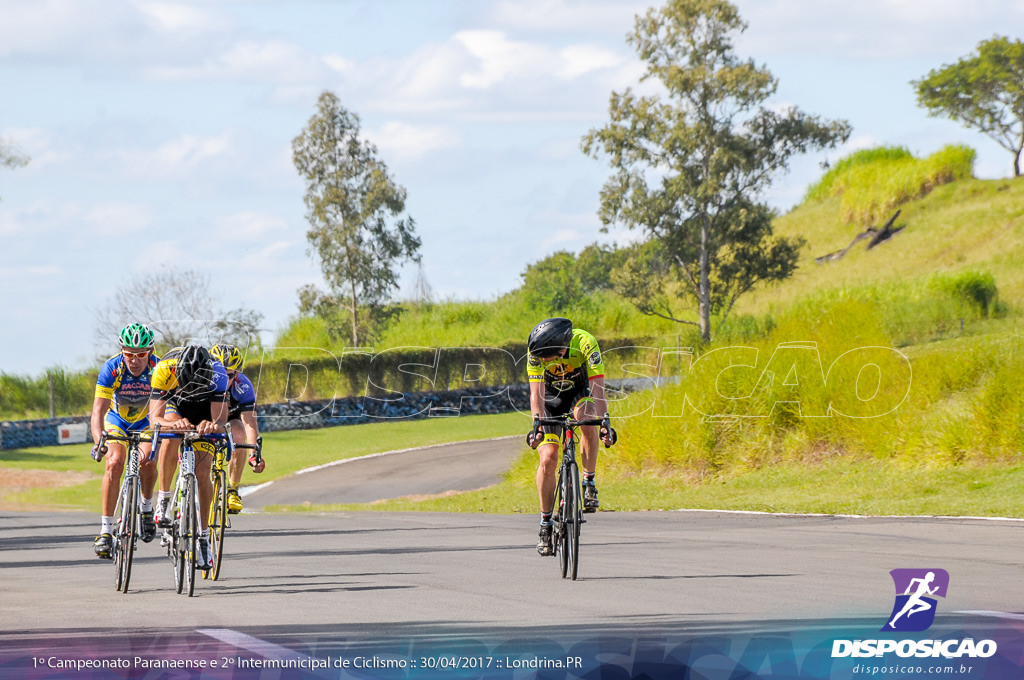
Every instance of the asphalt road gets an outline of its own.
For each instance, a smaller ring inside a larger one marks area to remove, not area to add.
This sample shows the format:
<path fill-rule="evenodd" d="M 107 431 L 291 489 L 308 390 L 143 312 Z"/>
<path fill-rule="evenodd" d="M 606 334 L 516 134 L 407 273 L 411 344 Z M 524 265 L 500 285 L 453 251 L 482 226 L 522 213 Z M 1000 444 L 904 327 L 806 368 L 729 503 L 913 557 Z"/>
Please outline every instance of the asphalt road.
<path fill-rule="evenodd" d="M 17 677 L 29 661 L 60 647 L 120 649 L 167 655 L 223 654 L 225 648 L 258 656 L 337 650 L 347 645 L 399 645 L 408 656 L 422 643 L 435 650 L 449 642 L 491 652 L 504 644 L 564 652 L 574 639 L 633 638 L 633 655 L 644 651 L 635 635 L 664 647 L 673 636 L 757 636 L 769 631 L 836 629 L 875 637 L 890 613 L 895 595 L 890 569 L 941 568 L 950 572 L 950 589 L 940 604 L 945 629 L 1024 619 L 1024 525 L 1015 521 L 788 516 L 680 511 L 600 513 L 589 517 L 582 535 L 580 581 L 562 580 L 555 559 L 537 556 L 535 515 L 400 513 L 249 513 L 235 517 L 226 542 L 227 555 L 220 581 L 199 581 L 193 599 L 174 593 L 171 565 L 156 543 L 141 545 L 129 594 L 114 591 L 112 564 L 93 557 L 91 545 L 97 519 L 93 514 L 0 512 L 0 656 L 0 678 Z M 374 458 L 372 465 L 401 466 L 401 455 Z"/>
<path fill-rule="evenodd" d="M 247 508 L 258 509 L 272 505 L 289 505 L 345 503 L 369 503 L 377 500 L 414 495 L 434 495 L 452 491 L 465 491 L 491 486 L 501 481 L 502 475 L 525 447 L 523 435 L 517 435 L 490 440 L 440 445 L 372 455 L 305 470 L 267 485 L 243 491 Z"/>

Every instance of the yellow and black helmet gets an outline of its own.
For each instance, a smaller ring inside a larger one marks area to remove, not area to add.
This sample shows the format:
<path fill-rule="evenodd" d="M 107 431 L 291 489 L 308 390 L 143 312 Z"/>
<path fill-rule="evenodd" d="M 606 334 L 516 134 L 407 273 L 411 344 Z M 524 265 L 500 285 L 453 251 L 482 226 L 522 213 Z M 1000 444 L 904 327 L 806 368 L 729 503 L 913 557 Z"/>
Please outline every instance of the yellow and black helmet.
<path fill-rule="evenodd" d="M 210 351 L 211 356 L 222 363 L 227 371 L 238 371 L 242 370 L 243 360 L 241 353 L 236 346 L 225 344 L 215 344 Z"/>

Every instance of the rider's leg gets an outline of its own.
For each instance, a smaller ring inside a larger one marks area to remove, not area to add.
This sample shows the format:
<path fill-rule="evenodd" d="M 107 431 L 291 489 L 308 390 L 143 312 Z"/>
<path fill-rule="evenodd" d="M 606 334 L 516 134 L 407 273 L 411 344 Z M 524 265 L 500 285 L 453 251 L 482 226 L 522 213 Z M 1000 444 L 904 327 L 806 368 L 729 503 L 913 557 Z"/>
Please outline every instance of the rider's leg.
<path fill-rule="evenodd" d="M 549 438 L 555 435 L 545 435 L 544 443 L 538 445 L 539 462 L 537 471 L 536 480 L 541 512 L 549 514 L 553 511 L 553 499 L 556 481 L 556 472 L 559 461 L 558 456 L 559 448 L 556 437 L 553 442 Z"/>
<path fill-rule="evenodd" d="M 228 470 L 229 486 L 236 489 L 240 484 L 247 458 L 246 449 L 234 452 Z M 236 419 L 230 421 L 231 432 L 234 444 L 247 444 L 253 442 L 247 442 L 245 438 L 245 430 L 240 420 Z"/>

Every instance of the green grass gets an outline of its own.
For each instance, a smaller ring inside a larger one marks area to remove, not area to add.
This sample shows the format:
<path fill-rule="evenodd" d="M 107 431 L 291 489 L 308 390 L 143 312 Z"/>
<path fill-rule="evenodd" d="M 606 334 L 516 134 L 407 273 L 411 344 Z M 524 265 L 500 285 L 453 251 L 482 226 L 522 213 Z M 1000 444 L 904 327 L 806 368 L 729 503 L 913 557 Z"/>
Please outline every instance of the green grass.
<path fill-rule="evenodd" d="M 309 430 L 298 430 L 266 433 L 263 438 L 268 468 L 259 476 L 246 468 L 242 481 L 242 485 L 253 485 L 279 478 L 305 468 L 373 453 L 448 442 L 472 440 L 523 433 L 529 429 L 529 417 L 516 413 L 507 414 L 435 418 L 413 421 L 383 422 Z M 30 469 L 95 473 L 96 478 L 85 483 L 59 488 L 36 488 L 4 496 L 3 502 L 16 505 L 70 509 L 91 510 L 98 506 L 100 478 L 103 472 L 102 464 L 94 462 L 89 455 L 89 444 L 5 450 L 0 451 L 0 478 L 4 468 Z"/>
<path fill-rule="evenodd" d="M 908 469 L 878 460 L 854 461 L 837 459 L 815 464 L 785 464 L 766 469 L 703 482 L 681 475 L 666 474 L 623 477 L 599 472 L 599 486 L 603 511 L 626 511 L 696 509 L 768 512 L 877 515 L 1024 517 L 1024 466 L 971 466 L 954 469 Z M 528 451 L 516 463 L 501 484 L 486 489 L 428 499 L 396 499 L 366 504 L 337 504 L 294 507 L 274 506 L 269 511 L 314 512 L 363 511 L 418 511 L 506 513 L 537 513 L 538 504 L 535 486 L 536 454 Z M 602 452 L 606 460 L 617 455 L 613 452 Z"/>

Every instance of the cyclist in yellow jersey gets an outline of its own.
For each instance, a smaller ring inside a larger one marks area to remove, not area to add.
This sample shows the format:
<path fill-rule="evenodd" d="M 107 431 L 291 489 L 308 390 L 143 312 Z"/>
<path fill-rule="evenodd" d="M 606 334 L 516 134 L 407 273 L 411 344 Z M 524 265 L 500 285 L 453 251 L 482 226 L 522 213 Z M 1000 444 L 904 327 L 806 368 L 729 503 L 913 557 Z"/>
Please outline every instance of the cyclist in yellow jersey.
<path fill-rule="evenodd" d="M 171 349 L 155 367 L 152 382 L 153 390 L 149 408 L 151 421 L 165 431 L 178 432 L 194 429 L 199 434 L 225 433 L 228 411 L 227 393 L 228 383 L 226 372 L 222 364 L 212 358 L 208 350 L 199 344 Z M 200 531 L 197 567 L 207 570 L 213 565 L 213 558 L 209 543 L 209 511 L 213 493 L 210 469 L 212 464 L 213 446 L 208 442 L 196 442 L 194 446 L 195 454 L 195 471 L 198 483 Z M 169 508 L 171 497 L 171 485 L 176 469 L 181 439 L 166 439 L 161 445 L 159 453 L 160 475 L 156 522 L 161 528 L 170 526 Z"/>
<path fill-rule="evenodd" d="M 148 412 L 152 370 L 159 359 L 153 355 L 154 338 L 151 330 L 143 324 L 135 323 L 124 327 L 119 335 L 121 352 L 107 360 L 101 368 L 98 375 L 90 424 L 93 441 L 98 442 L 104 432 L 123 436 L 132 431 L 146 430 L 149 426 Z M 101 448 L 94 446 L 91 453 L 95 460 L 105 459 L 105 469 L 101 487 L 101 502 L 102 510 L 100 535 L 94 540 L 94 551 L 99 558 L 110 558 L 113 541 L 113 518 L 128 450 L 124 443 L 111 441 Z M 141 443 L 140 448 L 142 455 L 140 474 L 142 493 L 142 523 L 140 536 L 144 542 L 152 541 L 156 531 L 152 501 L 156 477 L 156 465 L 152 458 L 152 443 Z"/>
<path fill-rule="evenodd" d="M 604 382 L 604 365 L 599 346 L 593 335 L 581 329 L 574 329 L 571 320 L 558 317 L 541 321 L 529 334 L 527 372 L 530 388 L 531 414 L 535 417 L 554 417 L 571 413 L 575 419 L 592 419 L 604 417 L 608 413 Z M 540 529 L 537 549 L 540 555 L 554 555 L 551 541 L 553 501 L 556 473 L 559 463 L 560 433 L 556 427 L 545 426 L 541 437 L 529 438 L 530 445 L 538 450 L 539 462 L 536 479 L 541 511 Z M 599 439 L 609 445 L 615 442 L 615 430 L 586 426 L 581 428 L 584 512 L 595 512 L 599 506 L 595 477 Z"/>

